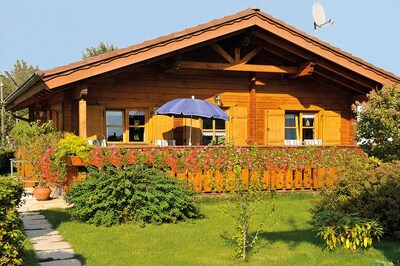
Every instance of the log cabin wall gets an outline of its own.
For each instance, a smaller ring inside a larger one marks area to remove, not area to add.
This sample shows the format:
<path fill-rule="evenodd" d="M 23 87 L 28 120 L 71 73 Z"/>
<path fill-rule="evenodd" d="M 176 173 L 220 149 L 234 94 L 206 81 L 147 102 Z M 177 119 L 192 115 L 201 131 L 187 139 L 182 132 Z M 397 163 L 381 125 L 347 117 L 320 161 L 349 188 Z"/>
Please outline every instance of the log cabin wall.
<path fill-rule="evenodd" d="M 350 93 L 326 84 L 319 83 L 308 77 L 297 79 L 284 79 L 271 75 L 259 75 L 263 85 L 255 85 L 256 99 L 255 105 L 256 109 L 254 120 L 249 118 L 251 103 L 249 85 L 249 74 L 244 72 L 228 72 L 197 70 L 174 70 L 164 73 L 155 66 L 131 70 L 112 76 L 87 82 L 88 93 L 85 97 L 88 108 L 88 122 L 96 128 L 103 127 L 92 137 L 89 133 L 87 138 L 103 138 L 106 133 L 104 110 L 140 109 L 145 111 L 148 118 L 146 128 L 146 139 L 142 145 L 153 145 L 155 140 L 163 136 L 157 131 L 161 126 L 159 121 L 150 124 L 150 118 L 154 117 L 154 111 L 163 104 L 170 100 L 177 98 L 187 98 L 193 95 L 197 98 L 214 102 L 213 97 L 217 94 L 221 94 L 223 106 L 232 119 L 227 123 L 227 137 L 235 140 L 235 144 L 240 145 L 248 144 L 252 134 L 251 129 L 255 120 L 255 139 L 251 141 L 261 145 L 283 145 L 283 134 L 280 143 L 268 143 L 266 115 L 267 110 L 274 110 L 318 113 L 325 110 L 337 112 L 340 116 L 340 143 L 331 144 L 350 145 L 354 144 L 352 127 L 353 117 L 351 110 L 352 99 Z M 64 104 L 65 129 L 71 128 L 75 132 L 78 127 L 77 113 L 76 100 L 67 101 Z M 164 134 L 164 139 L 179 138 L 178 144 L 186 144 L 180 139 L 182 134 L 186 140 L 188 132 L 175 131 Z M 201 135 L 199 121 L 194 121 L 193 127 L 198 129 L 193 131 L 193 143 L 201 145 Z M 189 125 L 187 121 L 175 118 L 168 122 L 172 130 L 183 125 Z M 169 120 L 168 116 L 164 120 Z"/>

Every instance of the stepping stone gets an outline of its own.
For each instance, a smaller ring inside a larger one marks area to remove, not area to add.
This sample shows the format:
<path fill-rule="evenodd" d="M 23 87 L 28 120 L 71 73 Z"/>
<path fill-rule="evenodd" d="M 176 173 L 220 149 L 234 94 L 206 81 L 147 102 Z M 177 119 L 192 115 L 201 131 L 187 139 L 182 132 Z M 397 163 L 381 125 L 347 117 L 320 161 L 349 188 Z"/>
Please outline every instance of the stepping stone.
<path fill-rule="evenodd" d="M 33 243 L 33 247 L 35 251 L 44 251 L 68 249 L 72 249 L 72 248 L 68 242 L 64 241 L 59 241 L 61 242 L 45 242 Z"/>
<path fill-rule="evenodd" d="M 82 265 L 80 261 L 76 259 L 70 259 L 68 260 L 60 260 L 44 262 L 39 263 L 40 266 L 80 266 Z"/>
<path fill-rule="evenodd" d="M 31 238 L 32 243 L 48 242 L 59 242 L 64 240 L 62 236 L 59 234 L 53 234 L 51 235 L 43 235 Z"/>
<path fill-rule="evenodd" d="M 41 220 L 46 219 L 44 215 L 38 214 L 33 214 L 31 215 L 20 215 L 21 220 L 25 222 L 26 220 L 26 222 L 30 221 Z"/>
<path fill-rule="evenodd" d="M 64 249 L 66 250 L 62 250 L 44 251 L 40 251 L 36 252 L 36 254 L 39 260 L 40 261 L 52 259 L 53 260 L 62 260 L 71 259 L 74 257 L 74 253 L 72 249 Z"/>
<path fill-rule="evenodd" d="M 49 229 L 51 228 L 51 224 L 46 220 L 33 220 L 35 221 L 24 222 L 23 225 L 24 229 L 27 230 L 32 230 L 45 229 Z"/>
<path fill-rule="evenodd" d="M 28 230 L 25 228 L 24 227 L 24 231 L 28 238 L 33 238 L 43 236 L 47 236 L 52 235 L 59 234 L 58 231 L 51 228 L 35 230 Z"/>

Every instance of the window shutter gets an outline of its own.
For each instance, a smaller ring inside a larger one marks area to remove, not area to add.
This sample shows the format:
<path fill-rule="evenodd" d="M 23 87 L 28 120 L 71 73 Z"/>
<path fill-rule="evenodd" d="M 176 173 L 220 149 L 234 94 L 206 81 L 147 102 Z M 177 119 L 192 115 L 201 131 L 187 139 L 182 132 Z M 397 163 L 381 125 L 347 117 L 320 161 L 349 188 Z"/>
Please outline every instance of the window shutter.
<path fill-rule="evenodd" d="M 340 112 L 332 111 L 321 111 L 320 114 L 320 131 L 322 134 L 322 136 L 320 135 L 322 139 L 323 143 L 323 145 L 340 145 L 341 134 L 340 129 L 341 131 L 341 116 Z"/>
<path fill-rule="evenodd" d="M 95 105 L 87 105 L 87 138 L 93 140 L 99 139 L 103 139 L 105 138 L 104 127 L 104 108 L 103 106 Z"/>
<path fill-rule="evenodd" d="M 285 116 L 285 111 L 283 110 L 266 110 L 266 117 L 265 115 L 266 123 L 266 145 L 284 145 L 284 138 L 285 132 L 284 134 Z"/>
<path fill-rule="evenodd" d="M 233 139 L 235 145 L 247 145 L 247 130 L 248 126 L 247 115 L 247 107 L 237 106 L 230 108 L 229 137 L 228 135 L 229 139 Z"/>
<path fill-rule="evenodd" d="M 158 108 L 159 107 L 154 107 L 151 111 L 152 117 L 150 118 L 149 125 L 149 131 L 150 135 L 149 137 L 150 141 L 159 140 L 170 140 L 174 139 L 173 132 L 173 119 L 175 119 L 171 116 L 163 115 L 155 115 L 155 113 L 154 113 Z"/>

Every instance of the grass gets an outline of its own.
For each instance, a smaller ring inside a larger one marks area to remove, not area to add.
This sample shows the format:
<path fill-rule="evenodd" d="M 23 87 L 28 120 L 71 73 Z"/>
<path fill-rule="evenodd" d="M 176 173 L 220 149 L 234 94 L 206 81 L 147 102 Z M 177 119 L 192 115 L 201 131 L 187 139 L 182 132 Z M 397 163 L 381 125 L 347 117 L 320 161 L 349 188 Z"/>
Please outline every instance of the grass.
<path fill-rule="evenodd" d="M 254 229 L 259 223 L 263 223 L 263 229 L 258 242 L 250 253 L 249 261 L 245 262 L 235 257 L 235 247 L 229 236 L 233 231 L 232 219 L 220 211 L 220 207 L 225 206 L 225 202 L 219 199 L 201 199 L 201 205 L 206 217 L 200 220 L 157 226 L 149 225 L 143 228 L 135 224 L 128 224 L 111 227 L 98 227 L 71 220 L 67 210 L 49 210 L 42 212 L 53 225 L 73 247 L 78 258 L 86 265 L 259 265 L 377 265 L 392 262 L 398 265 L 400 258 L 400 247 L 399 243 L 387 241 L 376 242 L 370 250 L 353 252 L 340 250 L 332 252 L 323 249 L 323 242 L 316 237 L 311 225 L 308 210 L 311 206 L 310 200 L 315 196 L 311 193 L 278 194 L 272 205 L 260 207 L 253 222 Z M 271 206 L 276 210 L 271 213 Z"/>

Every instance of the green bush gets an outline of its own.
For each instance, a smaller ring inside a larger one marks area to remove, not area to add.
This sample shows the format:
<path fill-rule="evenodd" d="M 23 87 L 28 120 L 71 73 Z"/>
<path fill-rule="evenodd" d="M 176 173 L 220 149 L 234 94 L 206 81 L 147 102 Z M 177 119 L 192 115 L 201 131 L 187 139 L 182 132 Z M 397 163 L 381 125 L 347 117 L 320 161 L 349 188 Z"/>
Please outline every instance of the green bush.
<path fill-rule="evenodd" d="M 0 150 L 0 175 L 6 174 L 11 172 L 10 159 L 15 157 L 15 152 L 11 150 Z"/>
<path fill-rule="evenodd" d="M 345 249 L 355 250 L 359 248 L 368 249 L 372 244 L 373 239 L 376 238 L 379 240 L 383 233 L 382 227 L 374 220 L 362 220 L 357 213 L 341 215 L 338 211 L 323 211 L 316 214 L 314 224 L 317 228 L 317 235 L 323 238 L 327 247 L 331 250 L 335 249 L 337 246 L 341 245 Z"/>
<path fill-rule="evenodd" d="M 190 218 L 198 218 L 202 216 L 197 202 L 193 196 L 196 193 L 187 188 L 186 184 L 171 177 L 167 174 L 157 169 L 142 167 L 136 165 L 119 168 L 109 166 L 102 169 L 90 168 L 85 181 L 72 185 L 66 195 L 66 200 L 74 205 L 71 209 L 72 216 L 77 219 L 92 224 L 110 226 L 119 223 L 123 223 L 131 221 L 135 221 L 142 224 L 147 223 L 159 224 L 164 223 L 172 223 Z"/>
<path fill-rule="evenodd" d="M 6 177 L 0 177 L 0 265 L 22 265 L 23 243 L 24 238 L 21 228 L 21 221 L 18 216 L 17 207 L 21 202 L 21 197 L 23 193 L 23 188 L 21 183 L 13 179 Z"/>
<path fill-rule="evenodd" d="M 337 211 L 342 214 L 358 213 L 362 219 L 376 220 L 384 229 L 385 235 L 396 239 L 400 239 L 400 214 L 399 210 L 400 202 L 400 161 L 377 164 L 372 162 L 365 164 L 355 161 L 350 161 L 347 167 L 338 174 L 335 185 L 331 187 L 322 188 L 320 197 L 315 202 L 314 206 L 311 211 L 315 219 L 318 213 L 329 210 Z"/>

